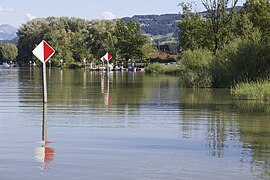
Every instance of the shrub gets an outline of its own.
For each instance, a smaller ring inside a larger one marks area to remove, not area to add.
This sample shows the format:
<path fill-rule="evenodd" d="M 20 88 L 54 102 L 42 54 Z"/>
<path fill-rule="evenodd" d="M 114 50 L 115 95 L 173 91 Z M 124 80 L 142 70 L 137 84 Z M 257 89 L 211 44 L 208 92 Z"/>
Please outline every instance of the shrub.
<path fill-rule="evenodd" d="M 146 73 L 157 73 L 162 74 L 177 75 L 181 74 L 182 70 L 183 72 L 183 67 L 178 65 L 172 64 L 166 65 L 158 63 L 153 63 L 155 64 L 151 64 L 146 67 L 145 70 Z"/>
<path fill-rule="evenodd" d="M 182 71 L 182 73 L 180 77 L 182 82 L 185 87 L 211 87 L 212 85 L 212 77 L 210 69 L 213 57 L 212 52 L 206 49 L 199 49 L 193 51 L 189 50 L 182 53 L 180 60 L 180 65 L 181 63 L 184 67 L 184 71 Z"/>
<path fill-rule="evenodd" d="M 235 83 L 244 82 L 248 80 L 253 81 L 269 78 L 270 70 L 270 46 L 260 41 L 255 40 L 243 39 L 238 38 L 229 44 L 225 45 L 223 49 L 217 52 L 214 59 L 212 64 L 212 68 L 213 82 L 215 87 L 228 87 L 235 84 Z"/>
<path fill-rule="evenodd" d="M 241 39 L 235 39 L 234 41 L 229 44 L 224 45 L 223 49 L 222 50 L 218 50 L 212 62 L 211 66 L 211 70 L 213 78 L 213 86 L 216 87 L 229 87 L 233 82 L 235 77 L 235 73 L 233 73 L 233 60 L 236 56 L 238 52 L 239 44 L 241 43 Z"/>
<path fill-rule="evenodd" d="M 145 72 L 148 73 L 162 73 L 163 71 L 164 65 L 157 63 L 152 63 L 154 64 L 150 64 L 145 68 Z"/>
<path fill-rule="evenodd" d="M 208 69 L 190 70 L 187 69 L 181 74 L 180 79 L 182 83 L 183 86 L 186 87 L 204 88 L 208 88 L 212 87 L 212 77 L 210 72 Z"/>
<path fill-rule="evenodd" d="M 264 79 L 268 77 L 270 72 L 270 46 L 265 44 L 261 42 L 251 41 L 246 41 L 242 43 L 241 43 L 239 47 L 238 52 L 235 57 L 232 62 L 233 72 L 234 76 L 236 76 L 238 81 L 242 82 L 246 80 L 246 79 L 254 81 L 260 79 Z"/>

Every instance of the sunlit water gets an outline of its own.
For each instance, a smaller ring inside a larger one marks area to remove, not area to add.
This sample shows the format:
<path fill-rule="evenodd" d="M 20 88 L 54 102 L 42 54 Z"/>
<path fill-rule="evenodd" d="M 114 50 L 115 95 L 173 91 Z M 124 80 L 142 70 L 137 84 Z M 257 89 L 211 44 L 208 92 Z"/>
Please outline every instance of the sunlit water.
<path fill-rule="evenodd" d="M 1 81 L 0 106 L 0 180 L 19 179 L 23 180 L 36 179 L 81 179 L 114 179 L 118 180 L 135 179 L 143 180 L 148 179 L 199 179 L 213 180 L 218 179 L 228 180 L 270 179 L 270 109 L 269 104 L 233 100 L 229 90 L 219 89 L 215 90 L 207 89 L 196 90 L 179 88 L 178 78 L 169 76 L 152 76 L 141 73 L 111 73 L 107 79 L 106 74 L 81 70 L 55 69 L 48 70 L 48 106 L 43 115 L 41 72 L 39 68 L 5 69 L 1 67 L 0 72 Z"/>

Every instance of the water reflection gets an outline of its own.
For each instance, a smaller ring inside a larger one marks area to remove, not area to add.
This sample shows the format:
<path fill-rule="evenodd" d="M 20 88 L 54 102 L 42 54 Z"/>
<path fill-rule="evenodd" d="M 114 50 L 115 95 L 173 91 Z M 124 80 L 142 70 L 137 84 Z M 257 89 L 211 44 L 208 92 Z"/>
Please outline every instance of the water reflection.
<path fill-rule="evenodd" d="M 241 111 L 246 112 L 255 112 L 268 113 L 269 115 L 270 111 L 270 103 L 268 102 L 260 101 L 252 100 L 254 101 L 238 100 L 234 102 L 235 107 Z"/>
<path fill-rule="evenodd" d="M 182 112 L 182 116 L 181 118 L 183 122 L 181 127 L 184 138 L 204 137 L 207 141 L 205 147 L 209 149 L 209 155 L 219 158 L 226 158 L 234 155 L 236 150 L 240 151 L 242 162 L 251 164 L 256 178 L 264 179 L 270 177 L 270 120 L 269 116 L 266 116 L 257 109 L 253 110 L 248 102 L 235 106 L 235 104 L 240 102 L 232 99 L 232 97 L 228 97 L 229 93 L 222 95 L 221 90 L 214 90 L 216 91 L 205 89 L 196 90 L 190 89 L 181 89 L 180 92 L 181 102 L 180 107 L 186 110 Z M 252 157 L 252 159 L 248 161 L 248 157 Z M 254 101 L 252 105 L 256 104 Z"/>
<path fill-rule="evenodd" d="M 104 105 L 107 110 L 109 110 L 111 106 L 111 102 L 112 104 L 111 100 L 110 85 L 110 79 L 108 75 L 107 74 L 106 80 L 102 75 L 101 79 L 102 87 L 101 85 L 102 89 L 101 92 L 104 96 Z"/>
<path fill-rule="evenodd" d="M 47 164 L 53 161 L 54 160 L 55 152 L 54 148 L 50 147 L 51 142 L 47 140 L 47 103 L 43 104 L 43 111 L 42 128 L 42 141 L 38 144 L 40 144 L 40 147 L 36 148 L 35 151 L 35 159 L 36 161 L 44 164 L 45 165 L 44 169 L 47 169 Z"/>
<path fill-rule="evenodd" d="M 48 83 L 48 100 L 52 109 L 52 115 L 58 120 L 52 120 L 54 127 L 69 127 L 71 131 L 74 127 L 79 128 L 78 132 L 83 129 L 87 129 L 91 133 L 96 131 L 100 132 L 107 131 L 109 135 L 114 128 L 131 128 L 133 133 L 134 131 L 142 132 L 143 139 L 148 137 L 146 131 L 161 129 L 165 131 L 176 130 L 179 140 L 191 143 L 198 142 L 201 146 L 195 146 L 202 152 L 201 156 L 205 155 L 210 160 L 219 160 L 226 165 L 232 159 L 236 163 L 248 168 L 254 175 L 260 179 L 266 179 L 270 177 L 270 128 L 270 121 L 269 116 L 264 109 L 268 109 L 269 105 L 252 102 L 236 101 L 230 94 L 230 90 L 218 89 L 179 89 L 178 79 L 165 76 L 150 76 L 140 73 L 128 73 L 122 72 L 110 74 L 108 79 L 105 74 L 79 70 L 64 70 L 52 69 L 50 81 Z M 36 71 L 32 70 L 30 75 L 22 71 L 19 76 L 20 82 L 20 100 L 26 107 L 35 106 L 35 102 L 42 98 L 41 88 L 40 71 Z M 40 146 L 41 157 L 39 162 L 47 163 L 53 161 L 54 157 L 54 151 L 48 143 L 46 134 L 46 121 L 43 121 L 44 130 L 42 138 L 43 142 Z M 142 149 L 131 145 L 134 151 Z M 80 139 L 85 135 L 79 134 L 78 139 Z M 100 145 L 97 149 L 102 148 L 103 143 L 98 145 Z M 85 157 L 91 157 L 86 152 Z M 45 114 L 43 119 L 48 119 Z M 91 148 L 87 145 L 86 149 Z M 103 127 L 103 129 L 94 129 Z M 181 152 L 180 148 L 176 150 Z M 31 80 L 29 83 L 29 75 Z"/>

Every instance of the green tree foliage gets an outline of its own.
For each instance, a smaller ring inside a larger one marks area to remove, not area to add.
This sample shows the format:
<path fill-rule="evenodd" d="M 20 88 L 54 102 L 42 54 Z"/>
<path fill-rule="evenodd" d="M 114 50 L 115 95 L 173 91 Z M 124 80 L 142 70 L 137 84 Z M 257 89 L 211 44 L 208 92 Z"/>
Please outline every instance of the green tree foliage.
<path fill-rule="evenodd" d="M 234 19 L 235 11 L 235 7 L 238 1 L 239 0 L 232 0 L 232 6 L 230 10 L 228 12 L 228 5 L 230 1 L 228 0 L 202 0 L 203 4 L 207 11 L 207 16 L 206 14 L 207 21 L 210 21 L 210 27 L 209 32 L 211 35 L 213 40 L 214 48 L 213 46 L 213 51 L 215 54 L 218 49 L 222 49 L 223 45 L 229 43 L 233 38 L 233 34 L 232 32 Z"/>
<path fill-rule="evenodd" d="M 180 52 L 182 52 L 186 50 L 194 50 L 200 48 L 211 48 L 211 38 L 209 35 L 209 23 L 202 18 L 202 16 L 197 13 L 193 12 L 193 7 L 192 3 L 181 3 L 179 4 L 182 8 L 183 13 L 182 11 L 181 19 L 179 23 L 179 48 Z"/>
<path fill-rule="evenodd" d="M 1 58 L 5 61 L 14 61 L 16 58 L 18 54 L 18 47 L 17 49 L 16 45 L 7 43 L 8 44 L 5 44 L 1 45 L 0 50 Z"/>
<path fill-rule="evenodd" d="M 107 52 L 110 52 L 114 58 L 112 59 L 117 60 L 123 58 L 128 59 L 137 57 L 141 58 L 146 51 L 146 45 L 147 39 L 141 32 L 140 24 L 130 21 L 127 26 L 123 21 L 89 21 L 77 18 L 59 17 L 60 18 L 53 17 L 49 17 L 45 19 L 35 19 L 24 24 L 22 26 L 18 31 L 19 42 L 18 43 L 19 54 L 18 59 L 19 63 L 24 64 L 30 61 L 38 61 L 32 54 L 32 50 L 44 39 L 56 50 L 55 54 L 52 58 L 53 65 L 59 65 L 60 59 L 64 59 L 67 64 L 74 63 L 82 63 L 83 59 L 85 58 L 93 62 L 98 63 L 100 58 Z"/>
<path fill-rule="evenodd" d="M 260 41 L 255 41 L 248 39 L 237 38 L 232 42 L 224 47 L 223 49 L 218 51 L 213 62 L 212 70 L 214 81 L 216 87 L 226 87 L 240 82 L 255 81 L 262 79 L 266 79 L 269 78 L 270 70 L 270 46 L 265 44 Z"/>
<path fill-rule="evenodd" d="M 40 42 L 44 35 L 46 31 L 45 31 L 47 26 L 45 20 L 43 19 L 35 19 L 31 21 L 30 21 L 25 24 L 21 26 L 17 33 L 18 37 L 19 37 L 18 46 L 19 53 L 18 56 L 18 62 L 21 63 L 28 63 L 28 61 L 32 60 L 32 51 L 36 45 Z"/>
<path fill-rule="evenodd" d="M 258 28 L 261 32 L 262 33 L 263 41 L 267 43 L 270 43 L 270 2 L 267 0 L 247 0 L 247 1 L 244 5 L 244 13 L 247 14 L 248 18 L 250 19 L 254 26 L 254 27 Z"/>
<path fill-rule="evenodd" d="M 158 51 L 155 45 L 154 45 L 150 43 L 147 43 L 143 45 L 141 49 L 143 58 L 147 59 L 146 58 L 150 55 L 154 53 L 158 53 Z"/>
<path fill-rule="evenodd" d="M 115 21 L 103 20 L 99 21 L 94 21 L 92 26 L 89 27 L 88 32 L 89 30 L 88 36 L 86 40 L 89 48 L 95 59 L 99 60 L 106 52 L 110 52 L 114 58 L 115 59 L 119 58 L 118 57 L 118 50 L 115 45 L 117 40 L 115 36 L 112 34 L 114 33 L 116 24 Z"/>
<path fill-rule="evenodd" d="M 270 70 L 270 2 L 267 0 L 248 0 L 242 9 L 238 11 L 235 10 L 237 0 L 230 1 L 232 4 L 232 8 L 228 9 L 229 0 L 203 0 L 203 4 L 207 11 L 204 15 L 204 18 L 200 18 L 197 14 L 192 12 L 192 6 L 189 4 L 182 4 L 183 11 L 182 20 L 179 25 L 180 29 L 180 46 L 184 51 L 182 52 L 181 59 L 187 70 L 183 76 L 190 82 L 196 82 L 196 77 L 202 77 L 201 75 L 195 76 L 201 67 L 188 65 L 189 63 L 194 64 L 192 59 L 198 59 L 203 62 L 204 57 L 201 53 L 201 58 L 196 57 L 192 57 L 192 53 L 197 52 L 202 46 L 210 50 L 214 53 L 213 60 L 211 64 L 211 68 L 206 68 L 206 70 L 213 78 L 213 87 L 228 87 L 244 81 L 255 81 L 269 79 Z M 208 41 L 198 41 L 201 38 L 207 37 L 207 34 L 203 35 L 206 31 L 208 34 Z M 201 27 L 199 21 L 205 21 L 205 25 Z"/>
<path fill-rule="evenodd" d="M 214 87 L 228 87 L 233 84 L 236 79 L 237 79 L 237 75 L 238 74 L 234 73 L 233 66 L 233 60 L 236 55 L 238 51 L 238 49 L 241 43 L 241 39 L 240 38 L 236 38 L 235 40 L 228 44 L 224 45 L 223 49 L 217 51 L 214 57 L 211 70 L 212 72 Z"/>
<path fill-rule="evenodd" d="M 259 28 L 255 27 L 254 26 L 254 25 L 250 19 L 248 15 L 248 14 L 243 11 L 241 13 L 237 14 L 235 24 L 235 30 L 234 28 L 235 37 L 241 37 L 244 39 L 248 39 L 250 40 L 257 41 L 261 40 L 262 35 Z"/>
<path fill-rule="evenodd" d="M 221 87 L 233 85 L 240 82 L 255 81 L 269 78 L 270 60 L 269 29 L 270 29 L 268 25 L 270 16 L 269 3 L 268 1 L 259 0 L 255 1 L 247 1 L 243 9 L 237 15 L 235 22 L 235 27 L 234 31 L 236 39 L 227 45 L 225 45 L 222 50 L 218 50 L 214 61 L 212 70 L 215 86 Z"/>
<path fill-rule="evenodd" d="M 238 1 L 239 0 L 233 0 L 233 4 L 232 8 L 228 11 L 228 0 L 202 0 L 203 4 L 207 11 L 205 14 L 201 14 L 194 12 L 192 3 L 182 3 L 178 4 L 182 7 L 182 12 L 181 19 L 179 23 L 179 49 L 181 52 L 189 49 L 194 50 L 200 48 L 206 48 L 211 50 L 215 53 L 218 49 L 222 49 L 223 45 L 229 43 L 233 38 L 234 33 L 233 33 L 235 13 L 235 7 Z"/>
<path fill-rule="evenodd" d="M 131 21 L 126 25 L 124 21 L 120 20 L 119 19 L 116 23 L 115 35 L 117 39 L 116 47 L 117 46 L 118 47 L 120 56 L 124 58 L 126 61 L 126 65 L 127 63 L 129 58 L 141 58 L 143 54 L 142 49 L 143 45 L 147 42 L 147 40 L 146 36 L 142 35 L 141 32 L 141 28 L 139 23 L 135 23 L 134 21 Z"/>
<path fill-rule="evenodd" d="M 64 58 L 66 62 L 81 62 L 85 58 L 90 57 L 90 53 L 87 49 L 87 45 L 84 43 L 88 32 L 87 28 L 92 24 L 90 22 L 82 19 L 76 18 L 61 17 L 59 18 L 53 17 L 49 17 L 45 19 L 35 19 L 26 23 L 22 25 L 17 34 L 19 38 L 18 46 L 19 52 L 18 61 L 23 64 L 33 60 L 32 50 L 44 39 L 56 50 L 55 56 L 53 58 L 53 63 L 58 64 L 60 59 Z"/>

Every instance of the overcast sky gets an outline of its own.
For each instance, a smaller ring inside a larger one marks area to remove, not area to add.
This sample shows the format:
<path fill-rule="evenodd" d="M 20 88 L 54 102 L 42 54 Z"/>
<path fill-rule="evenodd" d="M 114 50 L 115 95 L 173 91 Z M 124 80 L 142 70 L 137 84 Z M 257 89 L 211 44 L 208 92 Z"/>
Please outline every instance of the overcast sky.
<path fill-rule="evenodd" d="M 91 20 L 92 19 L 110 19 L 136 15 L 156 14 L 175 13 L 179 13 L 180 9 L 177 5 L 182 1 L 180 0 L 0 0 L 0 24 L 9 24 L 13 26 L 18 27 L 23 23 L 36 17 L 61 16 L 78 17 Z M 201 4 L 201 0 L 192 0 L 197 3 L 197 10 L 200 11 L 204 10 Z M 239 0 L 238 5 L 242 5 L 245 0 Z M 191 0 L 181 0 L 186 2 Z"/>

